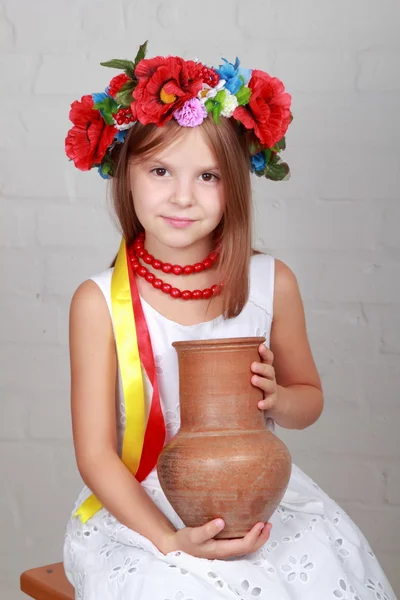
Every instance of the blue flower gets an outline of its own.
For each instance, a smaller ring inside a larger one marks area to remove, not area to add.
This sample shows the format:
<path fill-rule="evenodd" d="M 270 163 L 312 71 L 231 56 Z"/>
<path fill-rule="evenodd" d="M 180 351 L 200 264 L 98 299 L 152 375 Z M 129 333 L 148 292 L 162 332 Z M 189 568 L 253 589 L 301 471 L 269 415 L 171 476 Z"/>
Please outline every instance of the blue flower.
<path fill-rule="evenodd" d="M 108 97 L 108 94 L 106 93 L 92 93 L 92 97 L 95 104 L 97 103 L 101 103 L 102 101 Z"/>
<path fill-rule="evenodd" d="M 265 153 L 262 151 L 256 154 L 257 155 L 252 156 L 251 161 L 254 171 L 263 171 L 266 165 L 266 160 Z"/>
<path fill-rule="evenodd" d="M 102 165 L 101 164 L 98 168 L 98 172 L 103 179 L 110 179 L 110 177 L 107 173 L 103 172 L 102 167 Z"/>
<path fill-rule="evenodd" d="M 117 132 L 114 138 L 117 142 L 122 143 L 124 142 L 128 131 L 126 128 L 125 130 L 121 130 Z"/>
<path fill-rule="evenodd" d="M 215 70 L 219 73 L 220 77 L 226 81 L 225 87 L 232 93 L 230 94 L 236 94 L 243 85 L 243 81 L 241 80 L 240 75 L 244 80 L 244 86 L 250 81 L 251 75 L 251 69 L 245 69 L 240 67 L 240 62 L 237 56 L 234 64 L 230 63 L 224 58 L 222 60 L 226 63 Z"/>

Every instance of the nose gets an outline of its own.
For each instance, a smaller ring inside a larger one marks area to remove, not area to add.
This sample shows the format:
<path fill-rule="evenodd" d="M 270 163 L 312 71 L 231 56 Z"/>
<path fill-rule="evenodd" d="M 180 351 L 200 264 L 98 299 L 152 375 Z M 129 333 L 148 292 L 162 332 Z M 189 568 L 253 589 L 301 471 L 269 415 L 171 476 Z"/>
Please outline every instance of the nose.
<path fill-rule="evenodd" d="M 173 191 L 170 199 L 172 203 L 182 208 L 190 206 L 195 202 L 193 191 L 191 184 L 188 180 L 184 181 L 180 180 L 182 181 L 177 181 Z"/>

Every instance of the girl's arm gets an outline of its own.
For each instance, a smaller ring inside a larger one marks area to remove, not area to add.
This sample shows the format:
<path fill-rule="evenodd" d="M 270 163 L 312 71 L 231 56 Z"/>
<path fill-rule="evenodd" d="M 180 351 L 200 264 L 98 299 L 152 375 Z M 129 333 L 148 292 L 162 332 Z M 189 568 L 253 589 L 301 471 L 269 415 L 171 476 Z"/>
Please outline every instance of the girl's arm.
<path fill-rule="evenodd" d="M 215 519 L 199 527 L 176 530 L 147 494 L 141 485 L 123 464 L 116 451 L 116 431 L 115 404 L 117 361 L 111 321 L 105 300 L 97 285 L 91 281 L 86 281 L 76 291 L 71 303 L 70 320 L 71 394 L 73 433 L 78 469 L 84 481 L 106 509 L 122 523 L 150 540 L 164 553 L 180 550 L 201 558 L 214 559 L 223 559 L 255 552 L 265 544 L 270 535 L 270 524 L 258 523 L 241 539 L 227 540 L 214 540 L 215 535 L 225 526 L 221 519 Z"/>
<path fill-rule="evenodd" d="M 70 313 L 71 408 L 72 412 L 73 435 L 78 469 L 85 483 L 107 509 L 112 514 L 123 524 L 151 540 L 160 550 L 163 546 L 165 539 L 175 532 L 174 528 L 148 495 L 140 484 L 120 460 L 116 450 L 116 428 L 115 405 L 117 362 L 115 345 L 110 316 L 104 296 L 96 284 L 89 280 L 80 285 L 72 299 Z"/>
<path fill-rule="evenodd" d="M 307 334 L 305 316 L 302 299 L 296 277 L 289 267 L 282 261 L 275 259 L 275 270 L 274 315 L 271 332 L 270 348 L 274 356 L 273 366 L 278 387 L 278 401 L 276 406 L 269 414 L 281 427 L 302 429 L 314 423 L 319 417 L 323 408 L 323 394 L 321 382 L 312 354 Z"/>

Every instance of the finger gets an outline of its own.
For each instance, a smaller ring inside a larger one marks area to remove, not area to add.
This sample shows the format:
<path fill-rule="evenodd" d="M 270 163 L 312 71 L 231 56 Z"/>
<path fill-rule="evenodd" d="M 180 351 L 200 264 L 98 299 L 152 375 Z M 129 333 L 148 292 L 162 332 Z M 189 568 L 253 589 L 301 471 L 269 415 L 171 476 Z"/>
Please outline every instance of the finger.
<path fill-rule="evenodd" d="M 254 375 L 251 379 L 251 383 L 262 390 L 265 394 L 272 394 L 276 392 L 276 384 L 275 380 L 271 381 L 270 379 L 266 379 L 266 378 Z"/>
<path fill-rule="evenodd" d="M 225 524 L 222 519 L 216 519 L 202 526 L 198 527 L 192 528 L 191 533 L 191 539 L 192 543 L 197 544 L 202 544 L 212 539 L 224 528 Z"/>
<path fill-rule="evenodd" d="M 275 379 L 275 368 L 271 365 L 269 364 L 253 362 L 251 366 L 252 371 L 264 377 L 271 379 Z"/>
<path fill-rule="evenodd" d="M 266 523 L 252 551 L 253 552 L 255 552 L 261 548 L 268 540 L 270 536 L 272 525 L 271 523 Z"/>
<path fill-rule="evenodd" d="M 259 347 L 259 353 L 261 357 L 263 362 L 272 365 L 274 359 L 274 355 L 272 351 L 267 347 L 266 348 L 265 344 L 261 344 Z"/>
<path fill-rule="evenodd" d="M 231 556 L 237 556 L 245 554 L 249 552 L 248 548 L 251 548 L 257 541 L 264 527 L 264 523 L 257 523 L 243 538 L 224 540 L 216 540 L 214 543 L 215 547 L 215 551 L 217 558 L 223 558 Z"/>

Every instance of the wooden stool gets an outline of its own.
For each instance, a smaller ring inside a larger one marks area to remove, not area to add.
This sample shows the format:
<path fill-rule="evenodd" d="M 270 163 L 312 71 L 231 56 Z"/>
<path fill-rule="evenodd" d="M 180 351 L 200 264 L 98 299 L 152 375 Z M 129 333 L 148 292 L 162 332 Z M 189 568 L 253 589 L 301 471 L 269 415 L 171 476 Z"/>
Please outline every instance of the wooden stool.
<path fill-rule="evenodd" d="M 29 596 L 37 600 L 74 600 L 74 589 L 68 581 L 64 572 L 63 563 L 58 563 L 36 568 L 23 572 L 20 579 L 21 590 Z"/>

